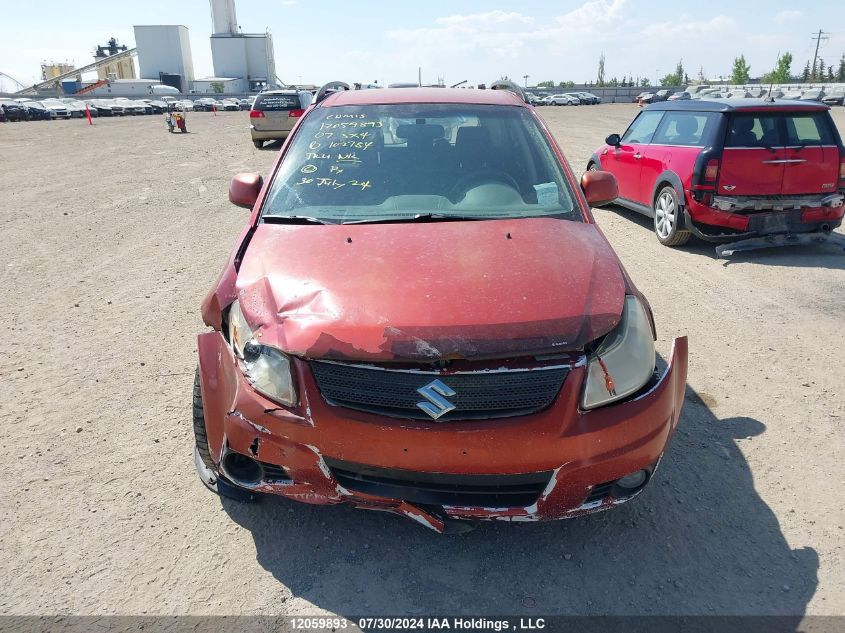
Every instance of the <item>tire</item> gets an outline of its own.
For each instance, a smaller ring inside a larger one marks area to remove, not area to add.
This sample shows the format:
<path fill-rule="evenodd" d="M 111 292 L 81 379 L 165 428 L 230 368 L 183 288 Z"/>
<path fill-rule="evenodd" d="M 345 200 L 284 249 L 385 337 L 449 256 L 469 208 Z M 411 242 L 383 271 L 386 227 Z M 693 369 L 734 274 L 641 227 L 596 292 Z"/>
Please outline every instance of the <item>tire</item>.
<path fill-rule="evenodd" d="M 674 247 L 681 246 L 687 243 L 692 235 L 689 231 L 678 229 L 681 209 L 674 187 L 665 185 L 659 192 L 654 201 L 654 230 L 658 239 L 663 246 Z"/>
<path fill-rule="evenodd" d="M 221 476 L 211 460 L 204 417 L 204 410 L 199 379 L 199 368 L 197 367 L 194 380 L 192 406 L 193 428 L 196 448 L 195 459 L 197 455 L 207 471 L 205 476 L 200 473 L 200 479 L 207 488 L 219 496 L 245 503 L 260 501 L 260 497 L 257 493 L 237 486 Z M 198 472 L 201 467 L 197 464 Z"/>
<path fill-rule="evenodd" d="M 205 424 L 204 413 L 200 383 L 199 368 L 197 367 L 195 374 L 193 387 L 192 408 L 193 429 L 196 447 L 202 461 L 209 469 L 216 470 L 210 455 Z"/>
<path fill-rule="evenodd" d="M 263 147 L 263 142 L 261 141 L 253 141 L 253 144 L 256 149 L 262 149 Z"/>
<path fill-rule="evenodd" d="M 598 166 L 595 162 L 591 162 L 588 164 L 587 171 L 590 172 L 595 172 L 600 171 L 599 167 Z"/>

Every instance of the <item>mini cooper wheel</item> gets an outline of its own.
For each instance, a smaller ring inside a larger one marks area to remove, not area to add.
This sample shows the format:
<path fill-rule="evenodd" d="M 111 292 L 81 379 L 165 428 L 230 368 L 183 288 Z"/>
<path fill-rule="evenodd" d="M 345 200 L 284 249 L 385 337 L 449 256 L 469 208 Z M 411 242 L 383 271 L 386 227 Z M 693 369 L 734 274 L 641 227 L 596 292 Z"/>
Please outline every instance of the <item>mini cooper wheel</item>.
<path fill-rule="evenodd" d="M 667 185 L 659 192 L 654 204 L 654 231 L 661 244 L 671 247 L 681 246 L 687 243 L 692 235 L 689 231 L 678 229 L 681 211 L 677 195 L 673 187 Z"/>

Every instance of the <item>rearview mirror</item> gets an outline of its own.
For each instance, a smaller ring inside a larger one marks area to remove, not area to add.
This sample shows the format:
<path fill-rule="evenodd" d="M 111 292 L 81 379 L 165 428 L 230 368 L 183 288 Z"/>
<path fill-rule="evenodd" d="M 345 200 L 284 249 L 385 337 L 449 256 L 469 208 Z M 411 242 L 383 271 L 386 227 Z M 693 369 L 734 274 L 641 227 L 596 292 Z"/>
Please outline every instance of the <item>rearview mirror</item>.
<path fill-rule="evenodd" d="M 263 181 L 262 177 L 256 173 L 241 173 L 234 176 L 231 181 L 229 188 L 229 198 L 230 202 L 240 207 L 251 208 L 254 206 L 262 187 Z"/>
<path fill-rule="evenodd" d="M 612 173 L 599 171 L 588 171 L 582 177 L 581 182 L 581 186 L 588 203 L 593 207 L 600 207 L 608 204 L 614 201 L 618 196 L 618 188 L 616 180 Z"/>
<path fill-rule="evenodd" d="M 619 134 L 614 133 L 607 136 L 605 140 L 606 144 L 613 146 L 619 146 L 621 142 L 621 139 Z"/>

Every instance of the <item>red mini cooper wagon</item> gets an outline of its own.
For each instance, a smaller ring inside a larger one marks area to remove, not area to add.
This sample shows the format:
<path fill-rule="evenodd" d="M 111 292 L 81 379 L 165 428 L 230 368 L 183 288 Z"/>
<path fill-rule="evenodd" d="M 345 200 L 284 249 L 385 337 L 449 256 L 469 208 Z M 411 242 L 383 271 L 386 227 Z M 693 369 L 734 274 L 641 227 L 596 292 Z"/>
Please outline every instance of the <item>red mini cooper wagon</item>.
<path fill-rule="evenodd" d="M 751 99 L 707 100 L 653 103 L 641 111 L 622 136 L 611 134 L 588 162 L 588 170 L 602 170 L 616 175 L 619 191 L 618 204 L 653 217 L 656 236 L 666 246 L 683 246 L 692 235 L 716 243 L 764 237 L 772 245 L 794 242 L 825 241 L 841 223 L 845 209 L 845 149 L 827 107 L 821 103 Z"/>
<path fill-rule="evenodd" d="M 345 504 L 404 515 L 438 531 L 460 530 L 476 519 L 531 521 L 572 517 L 613 507 L 636 496 L 650 481 L 679 421 L 687 372 L 687 339 L 677 338 L 667 365 L 656 369 L 653 314 L 594 221 L 589 207 L 613 201 L 617 192 L 612 174 L 588 173 L 578 182 L 548 129 L 513 83 L 490 90 L 424 89 L 342 90 L 342 83 L 324 86 L 292 131 L 266 181 L 257 174 L 236 175 L 228 192 L 232 202 L 253 209 L 227 264 L 201 308 L 208 331 L 198 337 L 199 365 L 194 392 L 195 463 L 203 483 L 218 493 L 249 499 L 265 492 L 312 504 Z"/>

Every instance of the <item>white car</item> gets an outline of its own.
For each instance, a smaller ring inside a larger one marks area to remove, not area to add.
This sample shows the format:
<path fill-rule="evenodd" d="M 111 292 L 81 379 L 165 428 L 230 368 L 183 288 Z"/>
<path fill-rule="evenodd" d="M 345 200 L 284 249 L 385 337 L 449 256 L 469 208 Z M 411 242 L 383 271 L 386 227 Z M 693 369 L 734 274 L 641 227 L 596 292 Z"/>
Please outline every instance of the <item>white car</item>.
<path fill-rule="evenodd" d="M 71 118 L 71 112 L 63 102 L 56 98 L 49 98 L 41 101 L 42 105 L 46 107 L 50 113 L 51 118 L 62 118 L 67 119 Z"/>
<path fill-rule="evenodd" d="M 71 115 L 71 118 L 81 118 L 85 117 L 85 103 L 73 98 L 62 98 L 61 100 L 69 111 Z"/>
<path fill-rule="evenodd" d="M 549 105 L 562 106 L 576 105 L 580 105 L 580 99 L 570 95 L 564 94 L 557 94 L 551 96 L 548 101 Z"/>

